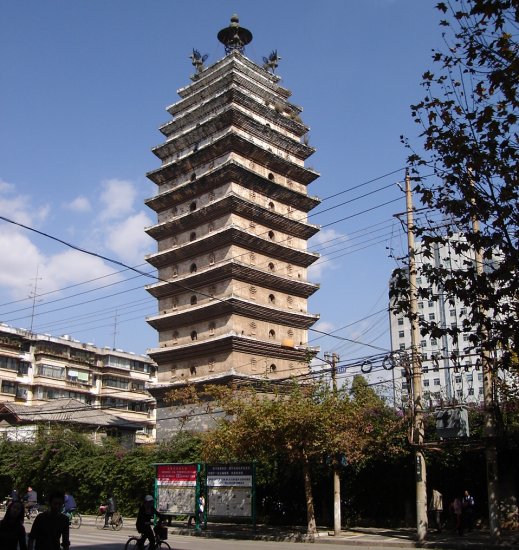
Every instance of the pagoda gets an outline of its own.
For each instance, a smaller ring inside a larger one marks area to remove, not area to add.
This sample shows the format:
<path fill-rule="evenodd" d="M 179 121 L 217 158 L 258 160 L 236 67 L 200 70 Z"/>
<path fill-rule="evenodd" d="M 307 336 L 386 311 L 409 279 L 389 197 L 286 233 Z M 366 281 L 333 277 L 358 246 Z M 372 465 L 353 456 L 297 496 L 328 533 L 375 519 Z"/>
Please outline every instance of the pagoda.
<path fill-rule="evenodd" d="M 147 287 L 147 291 L 157 299 L 159 310 L 146 321 L 158 331 L 158 347 L 147 351 L 158 366 L 158 388 L 169 388 L 189 382 L 203 383 L 235 377 L 250 379 L 285 379 L 308 372 L 308 330 L 319 317 L 307 311 L 307 300 L 319 287 L 307 280 L 307 269 L 319 256 L 307 250 L 307 240 L 318 232 L 318 227 L 307 222 L 307 215 L 320 201 L 307 193 L 307 187 L 319 175 L 304 162 L 315 150 L 308 145 L 308 128 L 300 119 L 301 108 L 287 101 L 292 93 L 280 85 L 280 79 L 274 72 L 280 57 L 274 51 L 262 66 L 247 58 L 243 49 L 253 38 L 233 15 L 230 25 L 217 34 L 225 49 L 225 57 L 206 68 L 205 59 L 196 49 L 191 56 L 196 71 L 190 84 L 177 92 L 181 99 L 166 109 L 173 118 L 159 128 L 166 140 L 152 151 L 161 160 L 161 166 L 146 175 L 157 185 L 157 194 L 145 202 L 157 215 L 157 223 L 145 230 L 157 243 L 157 251 L 145 258 L 157 270 L 158 282 Z"/>

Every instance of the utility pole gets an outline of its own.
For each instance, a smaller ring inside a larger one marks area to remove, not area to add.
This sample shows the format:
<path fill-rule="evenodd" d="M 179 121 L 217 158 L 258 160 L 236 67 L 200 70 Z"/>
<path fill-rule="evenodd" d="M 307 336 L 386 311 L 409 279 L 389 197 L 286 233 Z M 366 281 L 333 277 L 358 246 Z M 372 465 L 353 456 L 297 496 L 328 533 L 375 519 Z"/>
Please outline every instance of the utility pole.
<path fill-rule="evenodd" d="M 117 330 L 118 316 L 118 312 L 119 311 L 115 310 L 114 320 L 113 339 L 113 349 L 117 348 L 116 347 L 116 340 Z"/>
<path fill-rule="evenodd" d="M 30 296 L 32 299 L 31 319 L 30 326 L 30 332 L 34 331 L 33 330 L 33 324 L 35 313 L 35 308 L 37 296 L 38 281 L 43 279 L 40 277 L 38 277 L 39 269 L 39 265 L 37 265 L 36 273 L 36 277 L 34 279 L 34 288 L 31 295 Z"/>
<path fill-rule="evenodd" d="M 494 392 L 492 360 L 488 349 L 483 345 L 481 351 L 483 378 L 484 422 L 485 456 L 486 462 L 489 523 L 491 538 L 497 544 L 501 538 L 499 515 L 498 482 L 498 473 L 496 439 L 496 426 L 494 406 Z M 476 272 L 478 276 L 482 275 L 484 270 L 483 257 L 480 247 L 475 248 L 475 262 Z M 473 234 L 478 234 L 480 230 L 479 221 L 473 214 L 472 223 Z M 487 328 L 481 325 L 481 340 L 483 344 L 488 338 Z"/>
<path fill-rule="evenodd" d="M 334 536 L 339 536 L 341 533 L 341 499 L 340 476 L 340 464 L 337 462 L 339 457 L 334 457 L 333 464 L 333 483 L 334 505 Z M 331 369 L 331 373 L 333 394 L 335 399 L 337 398 L 338 389 L 337 384 L 337 364 L 339 360 L 339 355 L 334 352 L 330 355 L 329 353 L 325 353 L 325 358 L 327 362 L 329 362 Z"/>
<path fill-rule="evenodd" d="M 426 538 L 428 524 L 427 515 L 426 466 L 422 450 L 424 439 L 423 407 L 422 398 L 421 363 L 418 351 L 419 333 L 418 316 L 417 289 L 417 275 L 415 259 L 415 249 L 413 207 L 410 175 L 406 170 L 405 183 L 408 245 L 410 310 L 411 334 L 411 364 L 413 399 L 413 410 L 412 443 L 414 447 L 416 494 L 417 540 L 422 543 Z"/>

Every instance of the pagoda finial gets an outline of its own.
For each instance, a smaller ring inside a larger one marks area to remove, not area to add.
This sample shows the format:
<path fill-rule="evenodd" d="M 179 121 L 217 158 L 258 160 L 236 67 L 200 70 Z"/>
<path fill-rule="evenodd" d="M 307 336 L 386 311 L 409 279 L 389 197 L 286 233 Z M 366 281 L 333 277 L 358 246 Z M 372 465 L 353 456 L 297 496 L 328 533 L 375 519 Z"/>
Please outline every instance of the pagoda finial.
<path fill-rule="evenodd" d="M 244 47 L 251 42 L 253 35 L 247 28 L 240 27 L 238 15 L 234 14 L 231 18 L 229 26 L 219 31 L 217 37 L 220 42 L 224 44 L 226 54 L 228 54 L 235 50 L 239 51 L 240 53 L 244 53 Z"/>

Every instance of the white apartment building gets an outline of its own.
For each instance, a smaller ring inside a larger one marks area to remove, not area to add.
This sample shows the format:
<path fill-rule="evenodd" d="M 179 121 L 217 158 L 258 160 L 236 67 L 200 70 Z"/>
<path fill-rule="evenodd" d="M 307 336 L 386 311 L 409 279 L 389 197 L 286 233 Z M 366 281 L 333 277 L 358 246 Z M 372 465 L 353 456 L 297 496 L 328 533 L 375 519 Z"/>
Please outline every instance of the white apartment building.
<path fill-rule="evenodd" d="M 475 351 L 471 349 L 470 332 L 464 332 L 458 336 L 457 343 L 449 334 L 437 339 L 429 335 L 421 336 L 418 344 L 422 362 L 422 386 L 425 406 L 433 407 L 442 404 L 471 404 L 480 403 L 483 398 L 483 376 L 480 359 Z M 446 298 L 440 289 L 435 289 L 436 300 L 418 300 L 419 317 L 427 321 L 436 322 L 441 327 L 460 327 L 467 316 L 467 307 L 457 302 L 453 305 Z M 468 258 L 457 255 L 449 244 L 437 247 L 432 258 L 427 258 L 419 253 L 419 243 L 417 243 L 416 263 L 417 267 L 417 287 L 426 287 L 429 283 L 420 273 L 420 265 L 424 262 L 433 263 L 435 267 L 442 266 L 446 268 L 461 269 Z M 390 326 L 392 350 L 411 351 L 411 327 L 409 319 L 402 314 L 394 315 L 390 307 Z M 395 371 L 395 400 L 397 405 L 407 404 L 409 395 L 409 386 L 407 382 L 405 368 Z"/>
<path fill-rule="evenodd" d="M 30 414 L 30 408 L 38 409 L 50 403 L 55 403 L 54 412 L 63 403 L 74 402 L 85 408 L 85 413 L 106 412 L 113 421 L 114 429 L 135 429 L 135 443 L 151 443 L 155 437 L 155 401 L 147 389 L 147 385 L 156 380 L 156 364 L 148 357 L 109 348 L 100 348 L 90 343 L 82 343 L 68 336 L 56 337 L 45 334 L 37 334 L 0 323 L 0 405 L 7 404 L 10 411 L 14 404 L 26 419 Z"/>

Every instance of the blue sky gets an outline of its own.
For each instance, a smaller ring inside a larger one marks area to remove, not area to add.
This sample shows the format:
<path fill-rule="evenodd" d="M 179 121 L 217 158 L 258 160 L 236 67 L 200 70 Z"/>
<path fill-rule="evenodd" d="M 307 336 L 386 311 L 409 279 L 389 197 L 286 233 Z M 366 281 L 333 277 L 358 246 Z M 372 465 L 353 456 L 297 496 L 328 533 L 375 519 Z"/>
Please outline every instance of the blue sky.
<path fill-rule="evenodd" d="M 97 253 L 148 271 L 143 254 L 153 251 L 153 241 L 145 236 L 142 227 L 154 224 L 154 214 L 142 202 L 156 191 L 144 174 L 160 165 L 149 149 L 162 142 L 158 127 L 170 118 L 164 108 L 178 100 L 176 90 L 188 84 L 194 71 L 189 59 L 192 47 L 209 54 L 209 65 L 224 56 L 223 46 L 216 40 L 217 31 L 228 24 L 231 13 L 239 13 L 241 23 L 255 35 L 245 54 L 258 63 L 275 48 L 282 58 L 278 71 L 283 85 L 293 91 L 292 101 L 303 107 L 303 121 L 310 126 L 310 142 L 318 151 L 306 162 L 322 174 L 308 192 L 325 199 L 310 221 L 324 228 L 309 248 L 323 254 L 310 277 L 322 286 L 310 301 L 309 310 L 322 316 L 316 328 L 337 335 L 362 342 L 358 344 L 310 332 L 310 344 L 339 353 L 343 361 L 389 348 L 389 325 L 386 313 L 388 276 L 397 263 L 388 255 L 402 256 L 406 237 L 392 215 L 405 209 L 403 196 L 395 182 L 403 178 L 403 171 L 350 191 L 353 187 L 405 166 L 406 152 L 398 136 L 405 134 L 419 147 L 419 128 L 412 121 L 409 106 L 421 98 L 420 75 L 431 66 L 431 50 L 442 42 L 434 1 L 401 0 L 251 1 L 203 0 L 187 2 L 168 0 L 6 0 L 0 8 L 0 76 L 0 214 Z M 142 289 L 149 280 L 5 222 L 0 222 L 0 322 L 58 336 L 67 333 L 80 340 L 141 353 L 156 345 L 157 336 L 144 319 L 157 310 L 153 299 Z M 29 298 L 34 292 L 37 269 L 37 298 Z"/>

